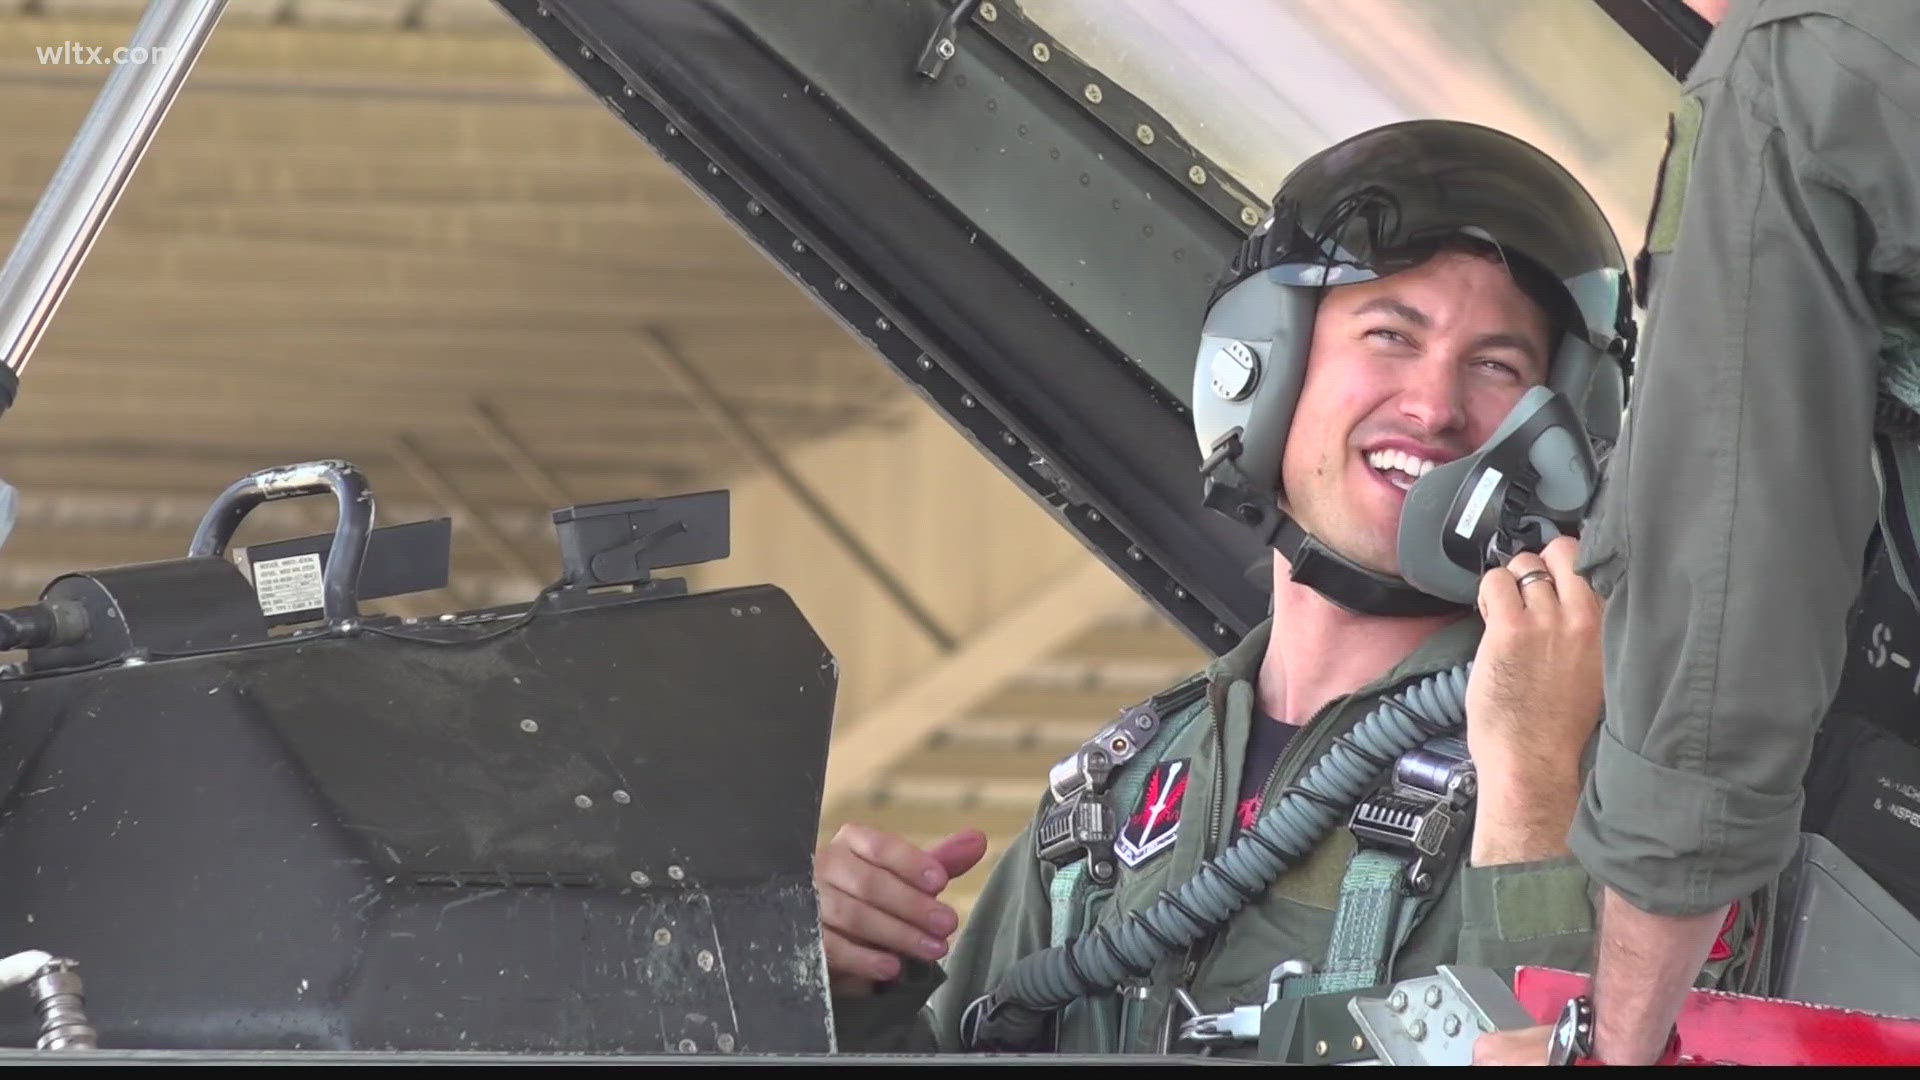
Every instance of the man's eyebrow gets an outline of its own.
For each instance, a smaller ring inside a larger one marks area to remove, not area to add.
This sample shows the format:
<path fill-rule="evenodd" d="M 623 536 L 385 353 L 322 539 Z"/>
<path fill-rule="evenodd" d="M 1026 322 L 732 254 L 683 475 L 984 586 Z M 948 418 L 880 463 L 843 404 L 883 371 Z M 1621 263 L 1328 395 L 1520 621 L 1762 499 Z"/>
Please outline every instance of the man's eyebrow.
<path fill-rule="evenodd" d="M 1431 321 L 1427 315 L 1415 308 L 1393 297 L 1385 296 L 1375 298 L 1364 303 L 1353 312 L 1354 318 L 1381 311 L 1396 316 L 1417 327 L 1424 329 L 1430 327 Z"/>

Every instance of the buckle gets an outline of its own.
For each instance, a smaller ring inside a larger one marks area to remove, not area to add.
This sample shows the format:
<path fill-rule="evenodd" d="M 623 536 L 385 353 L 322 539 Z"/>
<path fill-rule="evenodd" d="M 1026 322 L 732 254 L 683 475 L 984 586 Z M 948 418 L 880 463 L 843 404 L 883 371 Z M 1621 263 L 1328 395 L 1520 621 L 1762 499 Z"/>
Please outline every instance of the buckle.
<path fill-rule="evenodd" d="M 1348 826 L 1360 846 L 1388 851 L 1413 860 L 1406 873 L 1406 884 L 1414 893 L 1424 895 L 1433 887 L 1436 869 L 1443 870 L 1454 861 L 1467 831 L 1468 807 L 1478 787 L 1472 763 L 1466 756 L 1464 744 L 1455 739 L 1437 741 L 1405 754 L 1395 764 L 1389 784 L 1355 807 Z"/>
<path fill-rule="evenodd" d="M 1042 817 L 1035 830 L 1036 853 L 1040 859 L 1058 867 L 1064 867 L 1084 855 L 1088 857 L 1088 872 L 1097 884 L 1108 884 L 1117 872 L 1110 852 L 1117 828 L 1115 815 L 1104 797 L 1081 790 L 1049 808 Z"/>

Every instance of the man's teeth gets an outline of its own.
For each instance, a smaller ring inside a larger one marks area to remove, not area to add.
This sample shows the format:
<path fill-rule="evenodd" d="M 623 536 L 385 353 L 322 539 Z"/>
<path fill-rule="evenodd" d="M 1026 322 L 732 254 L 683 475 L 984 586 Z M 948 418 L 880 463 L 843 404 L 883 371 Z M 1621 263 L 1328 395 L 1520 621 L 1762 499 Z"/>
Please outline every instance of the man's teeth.
<path fill-rule="evenodd" d="M 1397 450 L 1388 449 L 1375 451 L 1365 455 L 1368 464 L 1378 470 L 1387 471 L 1396 471 L 1416 480 L 1436 467 L 1436 462 L 1419 458 Z"/>

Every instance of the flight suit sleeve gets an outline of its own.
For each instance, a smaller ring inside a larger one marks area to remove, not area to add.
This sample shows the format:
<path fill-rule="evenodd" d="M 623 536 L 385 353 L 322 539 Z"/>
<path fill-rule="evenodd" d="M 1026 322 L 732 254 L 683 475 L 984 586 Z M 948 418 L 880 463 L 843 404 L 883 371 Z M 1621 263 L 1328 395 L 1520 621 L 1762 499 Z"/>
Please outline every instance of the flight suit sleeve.
<path fill-rule="evenodd" d="M 1841 677 L 1847 612 L 1861 584 L 1863 556 L 1879 503 L 1870 461 L 1882 303 L 1920 278 L 1920 70 L 1882 42 L 1840 20 L 1811 14 L 1759 25 L 1760 4 L 1729 40 L 1711 42 L 1679 108 L 1648 240 L 1653 306 L 1628 421 L 1585 543 L 1581 568 L 1608 602 L 1605 619 L 1607 720 L 1570 840 L 1584 868 L 1642 910 L 1671 915 L 1702 914 L 1761 887 L 1785 865 L 1794 850 L 1811 739 Z"/>
<path fill-rule="evenodd" d="M 1050 944 L 1051 910 L 1048 889 L 1049 869 L 1035 857 L 1030 824 L 1002 853 L 968 917 L 951 954 L 942 966 L 909 960 L 900 979 L 865 998 L 836 997 L 833 1002 L 837 1045 L 842 1052 L 961 1052 L 960 1019 L 968 1004 L 991 990 L 999 977 L 1015 961 Z"/>

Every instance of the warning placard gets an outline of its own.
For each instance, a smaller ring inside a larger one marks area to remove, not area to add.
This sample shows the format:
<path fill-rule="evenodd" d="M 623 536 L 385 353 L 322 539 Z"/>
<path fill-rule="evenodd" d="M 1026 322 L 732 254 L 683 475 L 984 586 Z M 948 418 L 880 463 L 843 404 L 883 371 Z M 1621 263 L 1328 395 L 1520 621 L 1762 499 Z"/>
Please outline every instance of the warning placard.
<path fill-rule="evenodd" d="M 255 590 L 263 614 L 270 617 L 289 613 L 323 608 L 324 601 L 322 564 L 318 553 L 300 555 L 254 563 L 252 571 Z"/>

